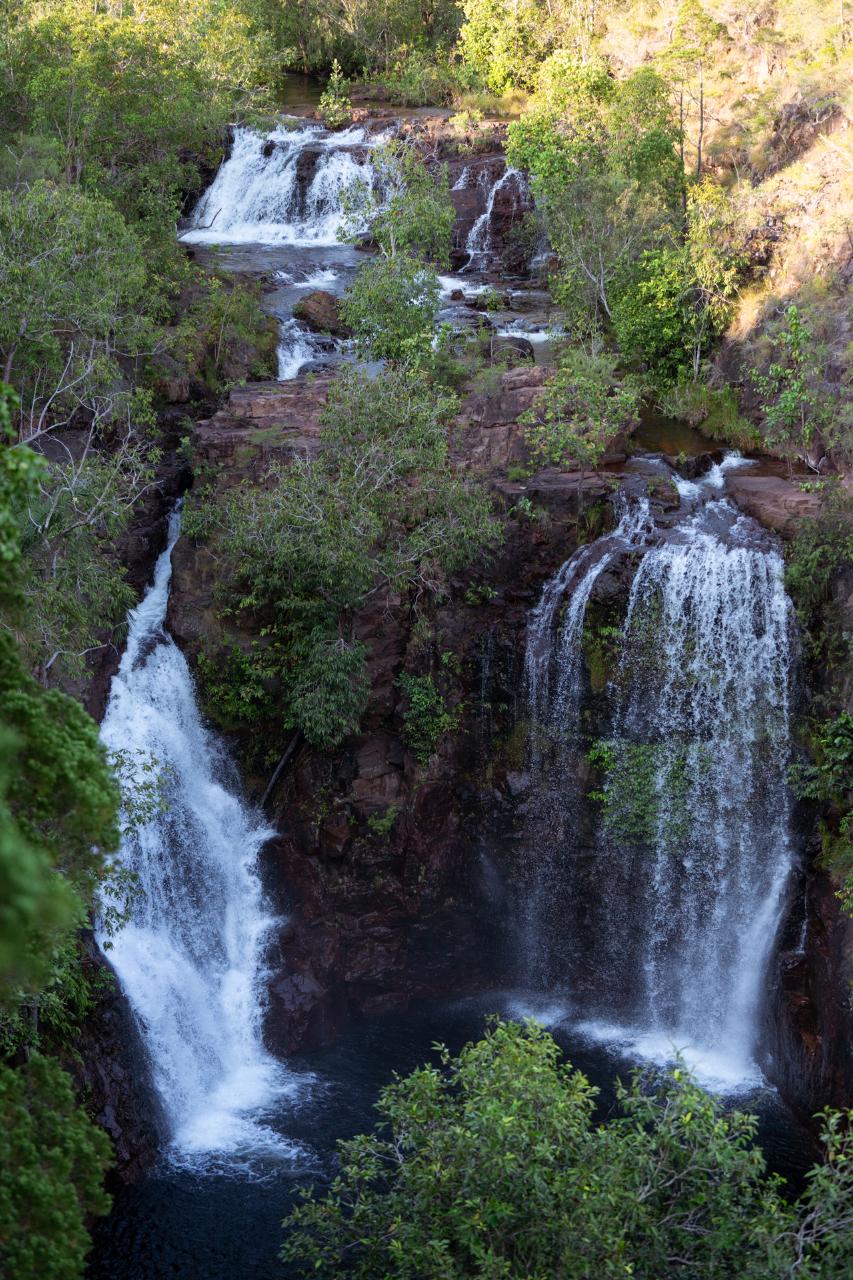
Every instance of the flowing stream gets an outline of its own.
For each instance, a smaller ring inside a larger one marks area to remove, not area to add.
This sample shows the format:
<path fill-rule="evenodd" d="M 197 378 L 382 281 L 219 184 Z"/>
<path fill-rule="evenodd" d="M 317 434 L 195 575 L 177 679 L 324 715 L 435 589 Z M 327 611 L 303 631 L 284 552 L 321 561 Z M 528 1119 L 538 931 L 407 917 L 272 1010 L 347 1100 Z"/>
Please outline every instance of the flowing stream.
<path fill-rule="evenodd" d="M 734 509 L 721 494 L 725 468 L 741 463 L 734 456 L 699 483 L 678 482 L 682 506 L 673 527 L 655 528 L 646 501 L 634 499 L 614 532 L 577 552 L 546 585 L 528 626 L 526 684 L 531 725 L 530 768 L 536 780 L 536 801 L 530 806 L 538 846 L 523 929 L 532 982 L 565 990 L 578 1025 L 591 1036 L 625 1046 L 637 1055 L 664 1060 L 680 1049 L 703 1078 L 724 1088 L 756 1081 L 761 993 L 793 863 L 790 802 L 786 780 L 791 748 L 789 719 L 794 631 L 780 553 L 770 535 Z M 631 581 L 611 678 L 595 709 L 589 705 L 583 633 L 598 583 L 620 560 Z M 601 781 L 591 786 L 588 757 L 601 767 Z"/>
<path fill-rule="evenodd" d="M 170 581 L 172 550 L 179 534 L 180 516 L 177 510 L 170 519 L 168 546 L 157 561 L 154 582 L 131 615 L 127 648 L 112 684 L 101 736 L 110 751 L 120 753 L 143 785 L 153 767 L 159 774 L 164 795 L 156 813 L 125 836 L 120 852 L 121 865 L 138 880 L 139 892 L 131 899 L 130 918 L 111 940 L 100 936 L 130 1004 L 150 1060 L 154 1082 L 168 1125 L 173 1159 L 193 1161 L 224 1154 L 233 1160 L 258 1149 L 285 1151 L 287 1145 L 263 1123 L 263 1111 L 297 1084 L 265 1051 L 261 1037 L 265 946 L 273 920 L 256 870 L 259 851 L 274 833 L 240 796 L 236 773 L 222 744 L 202 722 L 186 660 L 164 628 Z"/>

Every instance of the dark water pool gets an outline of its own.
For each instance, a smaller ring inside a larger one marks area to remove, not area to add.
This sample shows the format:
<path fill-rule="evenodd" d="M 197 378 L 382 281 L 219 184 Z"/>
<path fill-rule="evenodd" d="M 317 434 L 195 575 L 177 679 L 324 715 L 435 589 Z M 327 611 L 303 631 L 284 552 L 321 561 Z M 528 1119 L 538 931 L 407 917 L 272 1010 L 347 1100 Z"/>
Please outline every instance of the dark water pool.
<path fill-rule="evenodd" d="M 373 1125 L 376 1094 L 395 1072 L 404 1073 L 432 1057 L 436 1040 L 455 1050 L 480 1033 L 488 1012 L 515 1010 L 508 996 L 498 994 L 464 1000 L 424 1003 L 406 1014 L 369 1020 L 354 1027 L 328 1048 L 292 1060 L 292 1069 L 312 1075 L 298 1099 L 281 1110 L 272 1123 L 298 1145 L 300 1153 L 292 1162 L 257 1167 L 252 1175 L 207 1175 L 161 1168 L 141 1184 L 118 1193 L 111 1216 L 97 1227 L 89 1275 L 92 1280 L 267 1280 L 289 1274 L 276 1257 L 282 1238 L 281 1221 L 306 1183 L 324 1183 L 332 1170 L 335 1142 Z M 760 1138 L 771 1166 L 797 1184 L 814 1157 L 810 1138 L 770 1090 L 758 1090 L 737 1104 L 760 1114 Z M 574 1063 L 600 1087 L 600 1107 L 604 1115 L 614 1104 L 613 1085 L 617 1075 L 628 1076 L 631 1064 L 611 1051 L 557 1026 L 553 1031 Z"/>

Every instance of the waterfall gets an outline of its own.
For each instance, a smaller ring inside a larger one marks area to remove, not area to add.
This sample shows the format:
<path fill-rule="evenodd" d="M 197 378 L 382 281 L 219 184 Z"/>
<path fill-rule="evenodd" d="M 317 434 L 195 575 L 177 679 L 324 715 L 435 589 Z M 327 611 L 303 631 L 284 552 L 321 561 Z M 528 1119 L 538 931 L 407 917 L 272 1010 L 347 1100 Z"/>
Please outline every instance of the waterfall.
<path fill-rule="evenodd" d="M 246 127 L 235 128 L 231 152 L 190 216 L 190 225 L 180 238 L 187 243 L 240 243 L 321 246 L 335 245 L 344 220 L 344 194 L 357 181 L 371 181 L 371 172 L 365 158 L 365 149 L 381 140 L 356 127 L 333 134 L 314 124 L 291 129 L 278 128 L 263 135 Z"/>
<path fill-rule="evenodd" d="M 267 1105 L 294 1087 L 294 1081 L 263 1049 L 261 1030 L 265 945 L 274 920 L 265 901 L 257 870 L 258 854 L 273 832 L 239 796 L 235 771 L 222 744 L 202 722 L 187 661 L 164 629 L 171 574 L 171 553 L 179 533 L 178 511 L 170 519 L 168 545 L 157 562 L 153 584 L 130 616 L 127 648 L 111 687 L 101 735 L 109 751 L 121 753 L 142 782 L 153 762 L 162 775 L 163 809 L 124 838 L 119 857 L 123 869 L 137 878 L 140 891 L 131 902 L 130 917 L 111 941 L 98 933 L 130 1004 L 151 1062 L 153 1078 L 170 1130 L 173 1158 L 194 1161 L 216 1152 L 236 1157 L 248 1151 L 293 1151 L 257 1119 Z"/>
<path fill-rule="evenodd" d="M 531 731 L 530 764 L 539 790 L 527 813 L 537 847 L 525 922 L 533 981 L 566 989 L 582 1031 L 641 1055 L 664 1060 L 679 1048 L 703 1078 L 724 1087 L 759 1078 L 755 1062 L 762 990 L 793 862 L 790 799 L 786 783 L 789 760 L 793 621 L 775 540 L 721 497 L 725 469 L 741 461 L 732 457 L 698 483 L 679 482 L 682 507 L 674 526 L 654 528 L 646 503 L 623 517 L 615 531 L 575 554 L 546 585 L 528 626 L 526 684 Z M 605 569 L 630 575 L 613 676 L 595 705 L 591 703 L 582 641 L 590 602 Z M 602 778 L 589 793 L 589 750 Z"/>
<path fill-rule="evenodd" d="M 467 238 L 465 248 L 469 256 L 463 271 L 486 266 L 494 253 L 492 227 L 492 222 L 496 197 L 507 187 L 514 188 L 515 193 L 513 199 L 514 207 L 520 204 L 525 185 L 525 179 L 517 169 L 506 168 L 502 175 L 492 184 L 487 197 L 484 211 L 473 224 Z"/>

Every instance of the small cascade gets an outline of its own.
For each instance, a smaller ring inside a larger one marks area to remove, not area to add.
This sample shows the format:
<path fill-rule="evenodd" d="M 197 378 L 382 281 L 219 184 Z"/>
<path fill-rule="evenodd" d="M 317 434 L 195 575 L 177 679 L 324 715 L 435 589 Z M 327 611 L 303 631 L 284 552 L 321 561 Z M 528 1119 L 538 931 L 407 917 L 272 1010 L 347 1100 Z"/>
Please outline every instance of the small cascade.
<path fill-rule="evenodd" d="M 220 243 L 307 246 L 335 246 L 344 219 L 343 194 L 357 181 L 371 181 L 371 173 L 364 152 L 380 140 L 358 127 L 334 134 L 315 124 L 290 129 L 278 128 L 264 135 L 246 127 L 235 128 L 231 152 L 191 215 L 189 227 L 180 237 L 185 243 L 214 244 Z"/>
<path fill-rule="evenodd" d="M 617 555 L 635 546 L 650 533 L 652 527 L 648 499 L 642 498 L 631 504 L 623 501 L 621 516 L 615 529 L 593 543 L 581 546 L 545 586 L 539 602 L 531 614 L 528 624 L 524 674 L 527 701 L 533 724 L 556 727 L 561 735 L 574 733 L 578 705 L 582 690 L 582 662 L 581 635 L 587 604 L 595 582 Z M 558 616 L 565 607 L 558 626 Z"/>
<path fill-rule="evenodd" d="M 525 178 L 518 170 L 508 167 L 492 185 L 488 193 L 484 211 L 473 224 L 467 238 L 465 248 L 469 256 L 463 271 L 486 269 L 495 255 L 493 224 L 496 200 L 505 190 L 509 192 L 512 206 L 511 217 L 515 217 L 527 195 L 527 187 Z"/>
<path fill-rule="evenodd" d="M 282 381 L 293 379 L 308 364 L 336 349 L 337 345 L 335 340 L 324 334 L 313 333 L 297 320 L 292 318 L 281 322 L 280 339 L 277 351 L 277 380 Z"/>
<path fill-rule="evenodd" d="M 179 534 L 179 513 L 170 520 L 168 546 L 157 562 L 153 585 L 131 615 L 127 648 L 111 688 L 101 736 L 110 751 L 121 752 L 142 783 L 152 765 L 160 771 L 164 793 L 162 811 L 125 837 L 120 853 L 121 866 L 138 880 L 140 893 L 131 903 L 130 917 L 110 943 L 107 953 L 131 1007 L 150 1059 L 154 1081 L 170 1129 L 172 1157 L 177 1161 L 204 1165 L 212 1156 L 238 1159 L 248 1153 L 291 1154 L 293 1148 L 261 1123 L 264 1108 L 294 1087 L 294 1080 L 265 1051 L 262 1041 L 264 954 L 273 919 L 261 888 L 257 866 L 260 850 L 274 833 L 240 797 L 235 771 L 221 742 L 203 725 L 186 659 L 164 629 L 174 544 Z"/>
<path fill-rule="evenodd" d="M 773 538 L 721 497 L 725 469 L 742 461 L 733 457 L 698 483 L 679 482 L 683 503 L 674 527 L 654 527 L 647 503 L 633 503 L 614 532 L 577 552 L 546 586 L 527 628 L 526 683 L 531 732 L 529 758 L 536 789 L 526 819 L 537 850 L 524 921 L 529 980 L 542 988 L 566 991 L 583 1030 L 635 1054 L 666 1060 L 679 1048 L 705 1080 L 727 1087 L 759 1078 L 755 1063 L 761 994 L 794 859 L 787 774 L 790 752 L 789 710 L 794 636 L 791 606 L 784 589 L 782 560 Z M 610 683 L 591 703 L 583 635 L 590 604 L 606 570 L 629 582 Z M 589 752 L 600 773 L 591 777 Z"/>

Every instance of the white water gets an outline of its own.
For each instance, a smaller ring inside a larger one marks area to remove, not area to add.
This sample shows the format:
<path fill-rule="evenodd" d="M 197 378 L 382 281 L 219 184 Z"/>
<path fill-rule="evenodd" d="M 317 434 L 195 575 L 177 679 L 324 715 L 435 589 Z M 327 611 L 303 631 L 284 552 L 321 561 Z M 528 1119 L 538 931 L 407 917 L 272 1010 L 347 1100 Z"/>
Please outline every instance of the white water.
<path fill-rule="evenodd" d="M 545 585 L 538 604 L 531 613 L 528 624 L 524 671 L 526 695 L 533 721 L 538 725 L 555 724 L 561 732 L 574 734 L 578 703 L 582 692 L 581 678 L 582 672 L 581 634 L 587 605 L 595 582 L 617 555 L 637 545 L 650 534 L 651 526 L 648 500 L 642 499 L 624 507 L 616 529 L 594 543 L 582 546 Z M 565 605 L 565 611 L 558 627 L 556 619 Z"/>
<path fill-rule="evenodd" d="M 581 550 L 548 582 L 528 627 L 526 682 L 533 730 L 530 759 L 547 794 L 542 808 L 553 845 L 542 848 L 532 896 L 540 948 L 559 952 L 563 935 L 563 977 L 594 970 L 593 996 L 585 991 L 576 1029 L 629 1055 L 666 1062 L 679 1051 L 707 1084 L 727 1091 L 760 1080 L 756 1060 L 762 990 L 793 862 L 790 803 L 786 780 L 790 751 L 789 707 L 793 635 L 791 606 L 784 590 L 781 558 L 773 540 L 721 497 L 725 471 L 744 462 L 732 456 L 698 482 L 679 482 L 683 508 L 675 528 L 656 530 L 637 512 L 632 547 L 641 549 L 621 635 L 619 668 L 609 691 L 611 717 L 608 738 L 616 762 L 609 788 L 611 822 L 600 822 L 593 855 L 575 847 L 572 819 L 584 734 L 582 719 L 586 682 L 582 637 L 587 607 L 598 577 L 624 554 L 614 539 L 625 527 Z M 638 787 L 651 798 L 648 835 L 632 835 L 618 825 L 619 813 L 629 813 Z M 632 779 L 641 759 L 648 775 L 619 792 L 619 778 Z M 537 737 L 544 729 L 552 752 L 544 758 Z"/>
<path fill-rule="evenodd" d="M 192 213 L 189 228 L 180 238 L 187 243 L 228 244 L 251 243 L 277 245 L 330 246 L 337 244 L 344 219 L 343 194 L 357 181 L 371 181 L 371 170 L 364 157 L 364 149 L 380 141 L 358 127 L 332 134 L 313 124 L 291 130 L 277 129 L 263 135 L 249 128 L 235 128 L 231 153 Z"/>
<path fill-rule="evenodd" d="M 277 377 L 280 382 L 294 378 L 305 365 L 313 360 L 317 353 L 317 339 L 294 318 L 281 323 L 280 340 L 277 350 Z"/>
<path fill-rule="evenodd" d="M 499 193 L 507 186 L 515 188 L 514 204 L 519 205 L 525 185 L 525 179 L 519 171 L 508 167 L 504 172 L 493 184 L 489 191 L 484 211 L 473 224 L 467 238 L 465 248 L 469 256 L 464 270 L 479 269 L 487 265 L 494 252 L 494 245 L 492 231 L 492 221 L 495 202 Z"/>
<path fill-rule="evenodd" d="M 133 903 L 131 918 L 114 937 L 108 955 L 132 1009 L 151 1062 L 154 1082 L 170 1129 L 172 1157 L 177 1161 L 205 1164 L 211 1156 L 237 1158 L 259 1151 L 286 1157 L 295 1149 L 262 1124 L 263 1110 L 297 1084 L 262 1047 L 264 949 L 275 920 L 265 900 L 256 867 L 260 850 L 274 833 L 239 796 L 234 770 L 222 745 L 202 723 L 187 662 L 164 628 L 171 573 L 171 552 L 180 530 L 177 512 L 170 521 L 168 546 L 157 562 L 153 584 L 131 616 L 127 648 L 111 688 L 101 735 L 109 750 L 127 753 L 140 769 L 152 759 L 162 772 L 165 791 L 163 812 L 125 838 L 120 853 L 121 865 L 138 876 L 142 895 Z"/>

